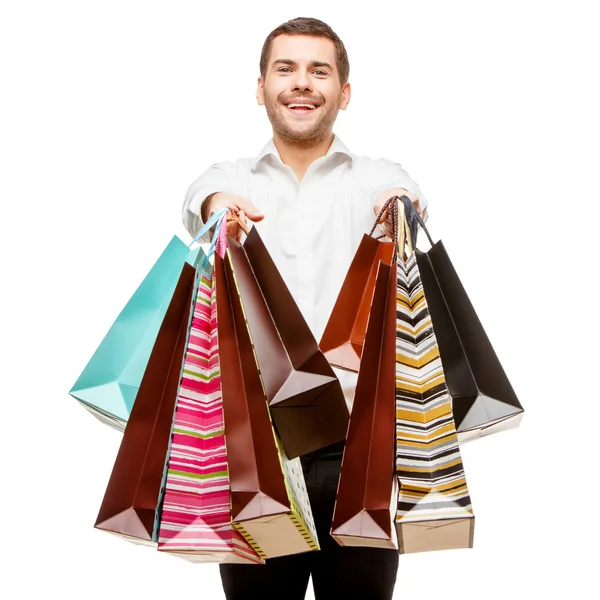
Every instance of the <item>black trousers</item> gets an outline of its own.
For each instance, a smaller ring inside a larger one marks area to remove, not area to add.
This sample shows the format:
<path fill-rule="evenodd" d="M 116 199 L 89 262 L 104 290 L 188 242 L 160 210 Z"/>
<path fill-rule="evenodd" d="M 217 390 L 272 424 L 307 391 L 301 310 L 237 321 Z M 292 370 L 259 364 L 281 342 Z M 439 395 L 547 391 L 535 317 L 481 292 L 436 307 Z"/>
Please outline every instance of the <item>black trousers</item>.
<path fill-rule="evenodd" d="M 305 477 L 321 550 L 268 559 L 265 565 L 220 564 L 220 572 L 223 586 L 227 600 L 304 600 L 310 576 L 312 574 L 315 600 L 343 599 L 388 600 L 392 598 L 398 566 L 399 555 L 397 550 L 367 548 L 363 547 L 342 547 L 330 536 L 330 532 L 344 443 L 342 442 L 301 457 Z"/>

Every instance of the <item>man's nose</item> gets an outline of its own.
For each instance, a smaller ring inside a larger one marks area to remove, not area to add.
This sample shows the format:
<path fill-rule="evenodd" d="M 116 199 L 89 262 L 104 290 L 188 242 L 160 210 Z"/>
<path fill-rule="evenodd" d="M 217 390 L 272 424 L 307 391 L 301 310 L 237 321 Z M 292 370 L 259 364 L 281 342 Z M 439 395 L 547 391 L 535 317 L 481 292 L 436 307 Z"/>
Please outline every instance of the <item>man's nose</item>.
<path fill-rule="evenodd" d="M 298 69 L 294 78 L 292 85 L 292 89 L 295 90 L 301 89 L 304 90 L 312 90 L 312 86 L 310 78 L 306 72 Z"/>

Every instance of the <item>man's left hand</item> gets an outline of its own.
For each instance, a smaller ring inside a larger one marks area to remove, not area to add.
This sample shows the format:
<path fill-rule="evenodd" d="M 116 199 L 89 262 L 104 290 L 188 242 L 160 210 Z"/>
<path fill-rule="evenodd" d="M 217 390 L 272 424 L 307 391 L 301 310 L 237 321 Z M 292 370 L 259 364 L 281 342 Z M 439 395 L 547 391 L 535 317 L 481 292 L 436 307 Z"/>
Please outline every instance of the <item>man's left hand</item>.
<path fill-rule="evenodd" d="M 391 188 L 381 193 L 378 197 L 373 209 L 375 216 L 377 216 L 387 201 L 394 196 L 402 196 L 404 195 L 410 198 L 418 213 L 423 217 L 418 197 L 414 194 L 402 188 Z M 387 237 L 391 239 L 393 238 L 393 233 L 390 210 L 386 209 L 377 223 L 383 224 L 383 228 Z"/>

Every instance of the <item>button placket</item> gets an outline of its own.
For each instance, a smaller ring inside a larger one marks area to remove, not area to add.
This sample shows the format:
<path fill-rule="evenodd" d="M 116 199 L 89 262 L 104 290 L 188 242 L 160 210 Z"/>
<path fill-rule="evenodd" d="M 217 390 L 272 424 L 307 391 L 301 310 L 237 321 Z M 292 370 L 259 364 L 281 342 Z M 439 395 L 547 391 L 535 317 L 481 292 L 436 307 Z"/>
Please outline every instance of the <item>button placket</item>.
<path fill-rule="evenodd" d="M 307 186 L 307 177 L 309 177 L 308 170 L 300 186 L 298 200 L 298 247 L 298 271 L 299 293 L 298 295 L 299 305 L 308 324 L 312 331 L 314 328 L 314 303 L 313 276 L 311 265 L 312 260 L 311 253 L 312 237 L 311 224 L 308 217 L 309 213 L 309 208 L 308 204 L 309 200 L 310 186 Z"/>

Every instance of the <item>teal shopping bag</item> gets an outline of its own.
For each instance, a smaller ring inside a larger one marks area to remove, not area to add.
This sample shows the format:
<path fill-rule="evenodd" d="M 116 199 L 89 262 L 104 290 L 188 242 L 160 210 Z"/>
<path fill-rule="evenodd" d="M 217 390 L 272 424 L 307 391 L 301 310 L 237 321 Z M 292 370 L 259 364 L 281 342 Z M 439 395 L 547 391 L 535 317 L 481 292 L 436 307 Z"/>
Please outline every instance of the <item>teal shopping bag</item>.
<path fill-rule="evenodd" d="M 192 249 L 179 238 L 174 236 L 114 322 L 69 393 L 98 418 L 113 427 L 123 431 L 129 416 L 159 331 L 185 262 L 195 267 L 206 260 L 206 255 L 200 247 Z M 195 241 L 223 217 L 222 211 L 213 216 L 198 234 Z"/>

